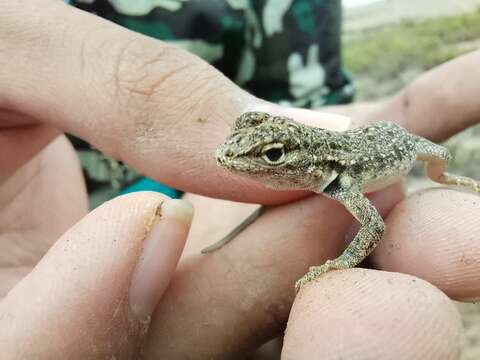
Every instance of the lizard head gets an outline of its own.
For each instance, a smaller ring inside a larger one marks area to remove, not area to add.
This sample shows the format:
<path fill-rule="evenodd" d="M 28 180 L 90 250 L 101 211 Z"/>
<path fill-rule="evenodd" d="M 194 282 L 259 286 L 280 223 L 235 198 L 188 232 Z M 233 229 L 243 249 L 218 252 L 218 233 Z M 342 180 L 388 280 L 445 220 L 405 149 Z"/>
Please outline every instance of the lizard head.
<path fill-rule="evenodd" d="M 248 112 L 239 117 L 234 124 L 231 133 L 227 139 L 217 150 L 215 155 L 218 165 L 230 171 L 244 175 L 259 181 L 268 187 L 278 189 L 300 189 L 311 190 L 313 185 L 320 174 L 315 164 L 316 159 L 315 154 L 310 150 L 313 129 L 285 117 L 275 117 L 266 113 L 256 112 Z"/>

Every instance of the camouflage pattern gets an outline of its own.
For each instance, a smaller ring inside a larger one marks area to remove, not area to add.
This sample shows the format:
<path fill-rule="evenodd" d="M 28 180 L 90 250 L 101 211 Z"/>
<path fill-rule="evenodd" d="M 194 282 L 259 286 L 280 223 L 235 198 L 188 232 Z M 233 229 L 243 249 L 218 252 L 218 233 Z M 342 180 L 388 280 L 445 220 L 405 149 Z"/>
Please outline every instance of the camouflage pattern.
<path fill-rule="evenodd" d="M 240 86 L 258 97 L 278 103 L 300 107 L 317 108 L 323 105 L 351 102 L 354 89 L 342 68 L 340 43 L 341 29 L 341 0 L 335 0 L 108 0 L 73 0 L 72 5 L 98 15 L 130 29 L 174 44 L 199 56 L 214 66 Z M 111 177 L 118 186 L 124 185 L 129 171 L 113 165 L 101 157 L 97 160 L 111 167 Z M 96 177 L 98 165 L 92 165 L 90 160 L 86 166 L 90 177 Z"/>

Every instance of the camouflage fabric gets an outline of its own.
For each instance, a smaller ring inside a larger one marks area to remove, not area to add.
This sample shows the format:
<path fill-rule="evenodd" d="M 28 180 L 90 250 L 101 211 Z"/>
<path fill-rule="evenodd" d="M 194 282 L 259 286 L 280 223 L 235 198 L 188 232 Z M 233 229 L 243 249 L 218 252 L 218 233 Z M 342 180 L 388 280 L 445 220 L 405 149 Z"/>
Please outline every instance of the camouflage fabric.
<path fill-rule="evenodd" d="M 300 107 L 316 108 L 323 105 L 351 102 L 353 95 L 353 87 L 342 69 L 340 44 L 341 28 L 341 0 L 115 0 L 76 0 L 69 3 L 133 30 L 174 44 L 199 56 L 214 66 L 240 86 L 258 97 L 279 103 Z M 121 187 L 129 176 L 129 171 L 113 165 L 100 156 L 97 160 L 117 174 L 116 183 Z M 99 179 L 97 165 L 92 166 L 90 161 L 90 176 Z M 103 172 L 102 177 L 114 177 Z"/>

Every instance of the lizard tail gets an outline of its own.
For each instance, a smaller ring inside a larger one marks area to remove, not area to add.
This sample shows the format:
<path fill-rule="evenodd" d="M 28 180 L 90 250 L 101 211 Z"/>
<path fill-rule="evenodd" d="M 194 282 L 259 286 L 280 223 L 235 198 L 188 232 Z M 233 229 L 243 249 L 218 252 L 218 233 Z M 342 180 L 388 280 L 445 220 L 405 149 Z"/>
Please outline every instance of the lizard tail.
<path fill-rule="evenodd" d="M 236 237 L 246 228 L 256 220 L 265 210 L 265 206 L 261 206 L 251 214 L 241 223 L 236 227 L 228 234 L 224 237 L 215 243 L 201 250 L 202 254 L 210 253 L 219 249 L 228 243 Z"/>

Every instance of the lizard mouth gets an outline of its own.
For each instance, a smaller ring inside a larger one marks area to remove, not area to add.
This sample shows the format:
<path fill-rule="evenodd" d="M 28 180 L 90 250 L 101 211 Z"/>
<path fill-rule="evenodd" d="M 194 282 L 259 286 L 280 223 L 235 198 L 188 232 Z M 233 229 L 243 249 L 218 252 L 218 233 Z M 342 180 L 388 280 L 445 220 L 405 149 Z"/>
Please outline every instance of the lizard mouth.
<path fill-rule="evenodd" d="M 250 155 L 251 149 L 248 151 L 237 151 L 230 146 L 230 144 L 223 144 L 218 147 L 215 152 L 215 157 L 217 165 L 229 171 L 233 172 L 246 174 L 250 176 L 257 177 L 257 175 L 264 175 L 271 172 L 279 166 L 267 164 L 261 159 L 257 158 L 253 155 Z"/>
<path fill-rule="evenodd" d="M 215 153 L 215 157 L 217 165 L 229 171 L 237 173 L 251 174 L 254 170 L 258 170 L 257 167 L 251 160 L 244 156 L 240 154 L 234 154 L 228 147 L 224 146 L 220 146 Z"/>
<path fill-rule="evenodd" d="M 228 168 L 229 166 L 230 161 L 233 155 L 229 153 L 227 149 L 225 149 L 225 146 L 221 146 L 216 149 L 215 153 L 215 157 L 217 164 L 218 165 L 225 168 Z"/>

